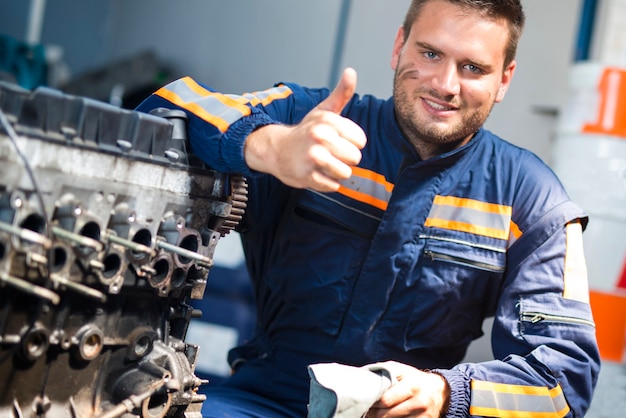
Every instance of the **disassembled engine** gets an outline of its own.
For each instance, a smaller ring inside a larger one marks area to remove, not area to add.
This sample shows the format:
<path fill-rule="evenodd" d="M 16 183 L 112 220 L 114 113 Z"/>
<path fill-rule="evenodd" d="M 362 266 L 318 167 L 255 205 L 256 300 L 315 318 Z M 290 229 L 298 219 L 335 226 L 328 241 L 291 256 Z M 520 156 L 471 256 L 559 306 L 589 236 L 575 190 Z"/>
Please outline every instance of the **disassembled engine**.
<path fill-rule="evenodd" d="M 178 417 L 199 418 L 204 396 L 197 392 L 202 382 L 194 373 L 198 347 L 184 342 L 190 319 L 199 314 L 186 302 L 203 297 L 215 247 L 221 237 L 236 226 L 245 208 L 247 188 L 244 178 L 211 171 L 187 150 L 185 113 L 163 109 L 152 115 L 122 109 L 90 99 L 69 95 L 43 86 L 31 91 L 0 81 L 0 417 L 106 418 L 123 417 Z"/>

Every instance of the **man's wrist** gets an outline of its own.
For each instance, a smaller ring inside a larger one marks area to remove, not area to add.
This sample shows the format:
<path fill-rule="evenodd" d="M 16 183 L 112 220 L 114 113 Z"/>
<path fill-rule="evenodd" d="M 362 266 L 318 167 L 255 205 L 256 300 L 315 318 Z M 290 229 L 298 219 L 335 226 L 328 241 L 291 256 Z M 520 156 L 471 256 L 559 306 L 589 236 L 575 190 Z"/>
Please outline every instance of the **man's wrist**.
<path fill-rule="evenodd" d="M 257 127 L 247 138 L 243 146 L 243 152 L 244 160 L 249 169 L 254 171 L 268 173 L 271 166 L 276 163 L 272 159 L 271 143 L 272 137 L 280 127 L 280 125 L 270 124 Z"/>
<path fill-rule="evenodd" d="M 245 148 L 247 140 L 251 133 L 265 126 L 275 123 L 268 115 L 258 112 L 239 120 L 231 125 L 224 135 L 218 153 L 229 168 L 225 171 L 239 173 L 247 175 L 252 174 L 251 169 L 248 165 L 245 159 Z"/>
<path fill-rule="evenodd" d="M 435 369 L 430 371 L 439 374 L 445 379 L 449 389 L 449 393 L 447 406 L 443 411 L 446 417 L 452 418 L 469 416 L 470 400 L 470 383 L 471 379 L 464 373 L 456 368 L 451 369 Z"/>
<path fill-rule="evenodd" d="M 436 371 L 429 370 L 428 372 L 434 375 L 437 375 L 441 380 L 443 384 L 443 388 L 441 392 L 442 394 L 442 399 L 438 417 L 441 418 L 445 418 L 448 412 L 449 407 L 450 403 L 450 386 L 446 378 L 440 373 Z"/>

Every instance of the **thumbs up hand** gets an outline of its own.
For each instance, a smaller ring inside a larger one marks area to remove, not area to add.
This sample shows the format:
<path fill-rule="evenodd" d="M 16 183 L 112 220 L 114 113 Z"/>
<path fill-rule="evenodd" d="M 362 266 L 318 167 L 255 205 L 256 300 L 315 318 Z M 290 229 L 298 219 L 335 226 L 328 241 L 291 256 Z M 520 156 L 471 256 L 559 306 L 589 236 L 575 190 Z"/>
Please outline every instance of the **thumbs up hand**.
<path fill-rule="evenodd" d="M 247 138 L 244 150 L 244 155 L 248 166 L 252 169 L 274 175 L 285 184 L 298 188 L 310 188 L 323 192 L 336 191 L 339 187 L 339 181 L 351 177 L 351 166 L 358 164 L 361 158 L 360 150 L 365 146 L 366 136 L 362 129 L 354 122 L 339 115 L 356 90 L 357 77 L 355 70 L 348 68 L 344 72 L 340 81 L 328 97 L 309 112 L 299 124 L 293 126 L 267 125 L 255 131 Z"/>

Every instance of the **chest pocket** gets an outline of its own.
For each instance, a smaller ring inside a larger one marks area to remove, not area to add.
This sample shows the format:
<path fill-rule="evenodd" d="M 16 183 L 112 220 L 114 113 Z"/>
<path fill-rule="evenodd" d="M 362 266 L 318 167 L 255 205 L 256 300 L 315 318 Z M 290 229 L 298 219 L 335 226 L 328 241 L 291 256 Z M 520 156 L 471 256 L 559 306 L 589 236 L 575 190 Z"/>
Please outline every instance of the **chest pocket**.
<path fill-rule="evenodd" d="M 350 298 L 354 281 L 359 272 L 364 258 L 371 244 L 371 238 L 375 233 L 380 221 L 376 213 L 368 212 L 337 198 L 337 194 L 323 195 L 306 189 L 294 192 L 281 223 L 276 259 L 273 268 L 268 272 L 267 283 L 274 294 L 279 296 L 284 303 L 303 313 L 303 318 L 308 322 L 297 326 L 314 326 L 329 334 L 337 334 Z"/>
<path fill-rule="evenodd" d="M 337 233 L 342 235 L 360 237 L 370 241 L 374 235 L 380 222 L 382 211 L 376 210 L 352 203 L 338 194 L 325 194 L 307 190 L 297 194 L 293 204 L 292 210 L 295 220 L 317 228 L 321 228 L 331 234 Z"/>
<path fill-rule="evenodd" d="M 466 234 L 465 239 L 455 238 L 448 234 L 430 234 L 419 237 L 423 243 L 423 249 L 418 262 L 417 276 L 409 291 L 414 293 L 415 303 L 407 324 L 404 343 L 406 350 L 444 346 L 462 346 L 481 336 L 483 319 L 494 314 L 500 287 L 506 264 L 506 253 L 503 248 L 476 242 L 470 234 Z"/>

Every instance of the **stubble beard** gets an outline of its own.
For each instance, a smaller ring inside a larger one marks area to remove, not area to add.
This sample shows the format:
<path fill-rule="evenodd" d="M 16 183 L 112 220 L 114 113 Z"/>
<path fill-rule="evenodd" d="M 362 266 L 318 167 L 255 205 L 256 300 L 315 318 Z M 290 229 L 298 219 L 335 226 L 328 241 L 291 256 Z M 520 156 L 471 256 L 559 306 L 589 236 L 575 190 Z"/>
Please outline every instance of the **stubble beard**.
<path fill-rule="evenodd" d="M 409 92 L 403 88 L 397 69 L 394 76 L 393 90 L 397 122 L 401 130 L 422 158 L 429 157 L 447 152 L 457 147 L 477 132 L 487 119 L 495 102 L 488 107 L 476 109 L 463 117 L 461 121 L 453 124 L 448 124 L 444 126 L 428 121 L 418 113 L 416 106 L 421 106 L 421 96 L 425 95 L 441 99 L 435 93 L 426 91 L 422 89 Z M 464 104 L 460 104 L 459 111 L 463 111 Z"/>

